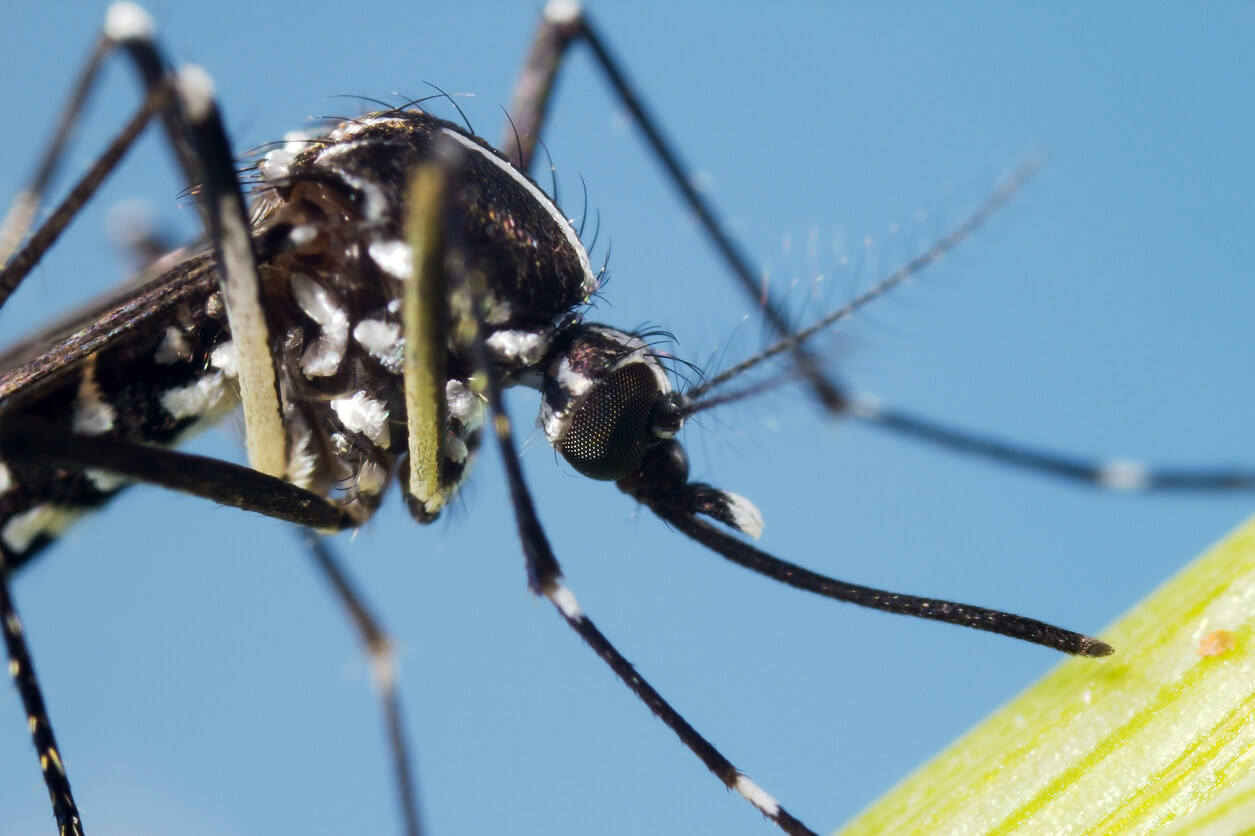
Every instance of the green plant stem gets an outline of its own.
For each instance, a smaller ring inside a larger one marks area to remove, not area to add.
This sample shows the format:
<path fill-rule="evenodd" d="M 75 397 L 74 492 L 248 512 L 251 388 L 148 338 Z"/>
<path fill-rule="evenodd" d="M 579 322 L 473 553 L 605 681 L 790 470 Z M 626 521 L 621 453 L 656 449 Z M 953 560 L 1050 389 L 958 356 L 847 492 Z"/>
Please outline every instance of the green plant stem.
<path fill-rule="evenodd" d="M 1117 653 L 1108 659 L 1069 659 L 899 785 L 840 832 L 842 836 L 935 834 L 1002 834 L 1058 836 L 1069 834 L 1189 834 L 1193 836 L 1255 833 L 1255 565 L 1255 522 L 1253 518 L 1186 568 L 1099 636 L 1115 645 Z M 1216 655 L 1203 655 L 1202 639 L 1221 630 L 1232 634 L 1233 647 Z"/>

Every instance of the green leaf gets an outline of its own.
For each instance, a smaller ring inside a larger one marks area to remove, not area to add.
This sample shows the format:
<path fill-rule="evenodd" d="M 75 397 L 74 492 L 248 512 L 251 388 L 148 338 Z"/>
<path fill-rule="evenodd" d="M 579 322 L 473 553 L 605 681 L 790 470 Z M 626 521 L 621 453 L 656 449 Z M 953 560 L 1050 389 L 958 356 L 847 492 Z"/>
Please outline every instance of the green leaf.
<path fill-rule="evenodd" d="M 1069 659 L 905 781 L 840 832 L 844 836 L 872 834 L 961 836 L 965 834 L 1184 834 L 1214 836 L 1255 832 L 1255 538 L 1254 518 L 1177 575 L 1100 636 L 1114 645 L 1117 653 L 1105 659 Z"/>

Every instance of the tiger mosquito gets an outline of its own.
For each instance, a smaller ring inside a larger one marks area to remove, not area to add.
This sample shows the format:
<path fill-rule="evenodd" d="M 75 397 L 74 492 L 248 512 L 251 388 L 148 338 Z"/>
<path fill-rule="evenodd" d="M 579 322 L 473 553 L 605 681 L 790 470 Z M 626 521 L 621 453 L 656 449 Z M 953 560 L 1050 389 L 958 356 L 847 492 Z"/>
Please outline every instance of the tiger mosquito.
<path fill-rule="evenodd" d="M 329 326 L 323 321 L 318 321 L 314 313 L 310 309 L 317 309 L 322 310 L 326 307 L 315 299 L 316 295 L 316 291 L 307 289 L 307 285 L 302 282 L 297 282 L 300 287 L 304 287 L 305 290 L 297 290 L 297 294 L 299 294 L 301 298 L 305 300 L 305 304 L 299 306 L 307 318 L 315 318 L 315 323 L 325 330 Z M 23 402 L 27 398 L 38 398 L 40 394 L 36 391 L 41 383 L 24 383 L 24 388 L 17 392 L 12 393 L 14 402 Z M 319 362 L 317 357 L 310 353 L 310 346 L 306 345 L 301 347 L 307 349 L 300 352 L 300 358 L 302 372 L 309 378 L 309 368 Z M 526 122 L 526 118 L 521 115 L 525 109 L 517 106 L 511 111 L 515 113 L 516 127 L 518 122 Z M 45 452 L 35 461 L 45 462 L 56 455 L 52 448 Z M 670 522 L 679 527 L 683 527 L 685 522 L 679 518 L 672 517 Z M 1130 478 L 1138 476 L 1138 472 L 1134 471 L 1122 471 L 1124 478 Z M 745 791 L 743 795 L 756 796 L 758 794 L 746 786 L 741 787 Z M 814 364 L 813 360 L 803 360 L 798 364 L 804 367 L 808 364 L 811 364 L 812 369 L 819 364 Z M 16 413 L 20 414 L 20 410 L 14 406 L 9 409 L 10 419 Z M 525 127 L 521 133 L 524 136 L 529 136 L 533 132 Z M 25 439 L 29 442 L 34 442 L 36 437 L 32 435 Z M 1236 475 L 1237 480 L 1241 480 L 1241 478 L 1246 478 L 1244 474 L 1238 473 Z M 763 801 L 763 796 L 758 796 L 758 800 L 766 805 L 767 801 Z M 566 606 L 570 609 L 572 605 L 569 600 L 566 600 Z M 456 168 L 462 163 L 451 163 L 452 167 Z M 547 343 L 553 340 L 552 336 L 546 336 Z M 78 463 L 81 468 L 87 462 L 79 461 Z M 512 461 L 512 456 L 506 456 L 506 461 Z M 36 394 L 25 394 L 28 389 L 32 392 L 36 392 Z M 862 405 L 861 409 L 867 409 L 866 405 Z M 873 417 L 873 415 L 863 415 L 863 417 Z M 581 286 L 581 292 L 584 292 L 584 286 Z M 472 153 L 479 153 L 473 149 L 472 149 Z M 469 247 L 473 252 L 475 247 Z M 355 418 L 355 421 L 360 421 L 360 418 Z M 599 473 L 599 476 L 604 476 L 604 473 Z M 175 352 L 177 353 L 177 349 L 170 349 Z M 793 832 L 807 832 L 805 831 L 790 831 Z M 283 176 L 279 176 L 280 180 L 287 174 Z M 735 783 L 735 778 L 733 778 L 732 783 Z M 324 308 L 318 308 L 321 304 Z M 322 519 L 317 522 L 325 522 Z M 365 432 L 369 434 L 369 429 Z M 538 134 L 538 125 L 536 131 Z M 102 349 L 102 354 L 104 353 L 104 349 Z M 830 393 L 830 400 L 832 399 Z M 347 410 L 349 407 L 345 407 Z"/>

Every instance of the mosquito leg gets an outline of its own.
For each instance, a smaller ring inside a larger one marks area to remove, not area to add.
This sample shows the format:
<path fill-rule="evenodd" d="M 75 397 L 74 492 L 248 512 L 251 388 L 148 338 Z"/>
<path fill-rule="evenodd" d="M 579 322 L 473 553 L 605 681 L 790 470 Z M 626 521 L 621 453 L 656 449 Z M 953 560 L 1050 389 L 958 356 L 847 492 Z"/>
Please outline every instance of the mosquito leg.
<path fill-rule="evenodd" d="M 1255 468 L 1173 468 L 1131 460 L 1115 459 L 1088 459 L 1041 449 L 947 425 L 933 419 L 890 407 L 871 397 L 851 395 L 848 415 L 873 426 L 910 438 L 965 454 L 981 457 L 1001 465 L 1018 468 L 1112 492 L 1180 492 L 1255 491 Z"/>
<path fill-rule="evenodd" d="M 219 503 L 254 511 L 305 526 L 336 530 L 354 525 L 350 516 L 324 498 L 276 478 L 231 463 L 127 442 L 110 436 L 80 436 L 10 420 L 0 425 L 0 448 L 9 462 L 28 457 L 39 462 L 101 469 L 205 497 Z M 9 670 L 18 688 L 61 835 L 70 836 L 83 833 L 77 810 L 8 585 L 9 568 L 5 555 L 0 551 L 0 623 L 9 656 Z M 405 750 L 397 750 L 400 721 L 390 683 L 383 685 L 395 758 L 399 765 Z"/>
<path fill-rule="evenodd" d="M 64 158 L 67 145 L 83 113 L 85 104 L 98 77 L 104 62 L 114 50 L 120 48 L 132 61 L 140 75 L 150 101 L 157 89 L 167 85 L 169 76 L 164 59 L 153 43 L 155 24 L 145 11 L 131 2 L 115 2 L 108 10 L 101 34 L 75 84 L 68 102 L 59 115 L 53 135 L 47 144 L 28 185 L 19 193 L 0 227 L 0 263 L 5 263 L 24 237 Z M 149 105 L 160 113 L 168 135 L 189 182 L 197 182 L 193 153 L 176 104 Z"/>
<path fill-rule="evenodd" d="M 4 555 L 0 551 L 0 631 L 4 636 L 9 662 L 8 668 L 21 698 L 32 738 L 52 803 L 54 814 L 61 836 L 82 836 L 83 830 L 80 815 L 73 797 L 63 761 L 48 715 L 42 692 L 25 638 L 22 624 L 15 607 L 8 584 L 9 571 L 5 563 Z"/>
<path fill-rule="evenodd" d="M 927 417 L 875 406 L 870 399 L 853 394 L 824 371 L 816 357 L 788 340 L 793 331 L 780 306 L 765 296 L 758 277 L 737 242 L 725 233 L 713 206 L 695 187 L 673 144 L 663 134 L 660 121 L 651 114 L 628 81 L 622 67 L 590 20 L 574 0 L 554 0 L 547 7 L 516 85 L 510 112 L 512 121 L 501 146 L 507 156 L 525 170 L 531 165 L 537 139 L 542 131 L 559 67 L 568 49 L 579 40 L 586 43 L 621 103 L 629 110 L 673 186 L 696 217 L 744 291 L 759 303 L 771 328 L 783 341 L 824 406 L 831 412 L 854 417 L 888 431 L 968 455 L 980 456 L 1002 465 L 1069 479 L 1112 490 L 1180 490 L 1217 491 L 1250 490 L 1255 483 L 1255 469 L 1191 468 L 1161 469 L 1130 461 L 1090 461 L 1044 451 L 1019 442 L 999 440 L 943 424 Z M 1000 185 L 977 213 L 961 226 L 911 262 L 900 272 L 913 276 L 970 237 L 982 224 L 999 211 L 1011 194 Z M 1027 167 L 1022 165 L 1013 179 Z"/>
<path fill-rule="evenodd" d="M 509 124 L 499 148 L 521 171 L 528 172 L 547 117 L 557 73 L 571 44 L 580 38 L 585 24 L 578 3 L 549 2 L 545 8 L 540 25 L 533 37 L 531 47 L 516 81 L 509 113 Z"/>
<path fill-rule="evenodd" d="M 441 211 L 432 208 L 444 206 L 447 198 L 443 191 L 443 178 L 430 175 L 431 168 L 413 179 L 407 204 L 406 236 L 412 250 L 413 277 L 403 285 L 402 316 L 404 340 L 404 387 L 408 433 L 408 480 L 404 490 L 412 513 L 419 520 L 432 520 L 447 500 L 442 483 L 447 402 L 446 398 L 448 329 L 447 290 L 443 281 L 445 252 L 441 237 Z"/>
<path fill-rule="evenodd" d="M 355 526 L 356 522 L 349 513 L 322 496 L 251 468 L 218 459 L 135 443 L 110 435 L 76 435 L 57 429 L 49 429 L 32 421 L 10 420 L 0 423 L 0 454 L 8 461 L 24 460 L 79 469 L 99 469 L 131 479 L 200 497 L 222 505 L 238 508 L 322 531 L 338 531 Z"/>
<path fill-rule="evenodd" d="M 45 147 L 45 151 L 28 185 L 17 196 L 0 226 L 0 263 L 5 263 L 26 234 L 64 155 L 65 148 L 83 110 L 84 105 L 99 74 L 100 68 L 115 43 L 108 34 L 102 34 L 90 54 L 87 62 L 74 86 L 69 100 L 59 116 L 52 138 Z"/>
<path fill-rule="evenodd" d="M 153 115 L 165 107 L 169 94 L 168 84 L 159 84 L 150 91 L 138 111 L 49 217 L 3 268 L 0 272 L 0 308 L 4 305 L 15 289 L 54 244 L 80 210 L 91 198 L 132 146 Z M 19 201 L 27 199 L 28 191 L 18 197 Z"/>
<path fill-rule="evenodd" d="M 791 328 L 782 306 L 767 297 L 759 277 L 735 240 L 725 232 L 712 205 L 697 191 L 674 146 L 662 133 L 661 124 L 649 111 L 629 83 L 623 69 L 578 3 L 567 0 L 554 0 L 546 6 L 542 22 L 516 88 L 511 113 L 519 112 L 502 146 L 508 159 L 520 161 L 525 172 L 533 158 L 534 144 L 542 130 L 553 84 L 564 53 L 577 39 L 586 43 L 622 105 L 626 106 L 667 175 L 667 180 L 675 187 L 744 291 L 759 304 L 774 334 L 789 335 Z M 796 362 L 828 412 L 842 413 L 847 405 L 841 387 L 826 374 L 818 360 L 801 345 L 792 350 Z"/>
<path fill-rule="evenodd" d="M 149 94 L 167 82 L 167 64 L 152 43 L 155 25 L 146 12 L 132 2 L 116 2 L 108 8 L 102 32 L 74 86 L 68 102 L 58 117 L 57 125 L 29 183 L 18 195 L 0 227 L 0 263 L 5 262 L 23 239 L 64 158 L 66 148 L 105 60 L 115 48 L 121 48 L 133 61 Z M 195 155 L 182 123 L 182 116 L 175 107 L 161 107 L 160 114 L 177 156 L 190 182 L 196 182 L 194 161 Z"/>
<path fill-rule="evenodd" d="M 790 814 L 779 803 L 744 775 L 672 707 L 632 666 L 580 608 L 572 591 L 563 584 L 561 568 L 541 525 L 523 476 L 497 379 L 485 370 L 473 378 L 481 395 L 487 399 L 509 489 L 524 556 L 529 585 L 534 593 L 546 597 L 558 610 L 560 615 L 638 698 L 730 789 L 735 791 L 791 836 L 813 836 L 814 832 Z M 454 345 L 468 353 L 475 368 L 484 370 L 492 368 L 479 323 L 486 294 L 482 278 L 473 271 L 460 271 L 455 280 L 446 274 Z M 456 254 L 458 225 L 445 222 L 449 204 L 444 198 L 450 169 L 459 163 L 453 147 L 446 158 L 424 166 L 415 176 L 409 206 L 411 214 L 435 216 L 428 228 L 434 240 L 441 241 Z M 431 260 L 434 269 L 445 270 L 456 258 Z"/>
<path fill-rule="evenodd" d="M 173 75 L 154 40 L 155 26 L 148 14 L 132 3 L 122 2 L 110 6 L 97 54 L 117 45 L 131 60 L 141 77 L 146 99 L 161 105 L 159 112 L 175 154 L 190 184 L 200 186 L 202 213 L 215 250 L 228 318 L 239 356 L 239 382 L 245 418 L 247 455 L 254 469 L 277 477 L 287 469 L 287 441 L 282 419 L 275 360 L 270 351 L 270 331 L 266 319 L 246 205 L 236 176 L 234 161 L 208 74 L 192 65 Z M 35 180 L 38 189 L 28 189 L 19 199 L 19 207 L 38 197 L 59 162 L 65 136 L 80 114 L 82 102 L 103 58 L 94 56 L 80 82 L 53 144 L 56 156 L 45 156 Z M 6 273 L 0 285 L 0 299 L 19 281 Z M 16 217 L 8 234 L 23 237 L 26 224 Z M 159 93 L 172 85 L 176 94 Z M 108 163 L 101 177 L 114 167 Z"/>
<path fill-rule="evenodd" d="M 228 318 L 239 357 L 239 381 L 249 462 L 255 470 L 274 476 L 281 476 L 287 470 L 287 441 L 277 383 L 276 360 L 270 350 L 270 332 L 265 313 L 256 256 L 250 234 L 247 207 L 236 176 L 234 161 L 210 78 L 202 69 L 188 64 L 176 75 L 174 105 L 163 112 L 171 143 L 190 182 L 202 185 L 201 206 L 216 254 Z M 152 24 L 134 25 L 120 41 L 136 65 L 147 90 L 167 76 L 166 63 L 152 39 Z M 120 5 L 144 14 L 127 3 L 111 7 L 111 16 Z"/>
<path fill-rule="evenodd" d="M 874 397 L 845 391 L 846 415 L 896 434 L 1000 464 L 1112 491 L 1255 491 L 1255 468 L 1168 468 L 1126 460 L 1097 460 L 1044 450 L 1018 442 L 994 438 L 885 405 Z M 769 358 L 791 350 L 840 322 L 949 254 L 1006 205 L 1041 167 L 1041 160 L 1032 156 L 1015 169 L 975 210 L 927 249 L 879 280 L 850 301 L 805 328 L 797 330 L 757 354 L 716 374 L 685 392 L 692 403 L 690 415 L 738 396 L 703 397 L 734 381 Z"/>
<path fill-rule="evenodd" d="M 265 313 L 255 251 L 250 234 L 247 208 L 235 172 L 234 162 L 208 74 L 196 66 L 186 66 L 180 72 L 177 87 L 201 166 L 205 211 L 220 271 L 226 311 L 238 355 L 240 394 L 244 415 L 245 439 L 249 463 L 256 471 L 278 477 L 287 471 L 287 435 L 283 424 L 275 357 L 271 353 L 270 332 Z"/>
<path fill-rule="evenodd" d="M 391 752 L 395 777 L 407 836 L 419 836 L 422 832 L 410 750 L 405 731 L 396 680 L 397 667 L 391 641 L 350 580 L 326 541 L 314 531 L 307 529 L 302 533 L 302 541 L 353 623 L 365 648 L 371 667 L 373 683 L 378 690 L 383 709 L 386 734 Z"/>

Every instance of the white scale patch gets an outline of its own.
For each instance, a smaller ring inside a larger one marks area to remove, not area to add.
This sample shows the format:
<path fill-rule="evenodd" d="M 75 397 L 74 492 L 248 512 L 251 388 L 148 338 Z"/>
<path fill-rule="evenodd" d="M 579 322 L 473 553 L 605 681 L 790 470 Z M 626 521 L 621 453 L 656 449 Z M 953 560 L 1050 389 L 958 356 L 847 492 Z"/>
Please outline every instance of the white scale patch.
<path fill-rule="evenodd" d="M 238 377 L 238 355 L 233 341 L 227 341 L 216 347 L 210 355 L 210 362 L 213 367 L 219 370 L 228 377 L 233 378 Z"/>
<path fill-rule="evenodd" d="M 359 469 L 356 475 L 355 486 L 360 493 L 373 496 L 379 494 L 387 484 L 388 474 L 386 470 L 378 464 L 372 461 L 367 461 Z"/>
<path fill-rule="evenodd" d="M 573 593 L 565 586 L 559 584 L 547 595 L 566 619 L 573 621 L 582 619 L 584 614 Z"/>
<path fill-rule="evenodd" d="M 446 404 L 450 417 L 459 420 L 464 427 L 464 435 L 470 436 L 482 423 L 484 412 L 484 402 L 468 388 L 461 380 L 448 380 L 446 384 Z M 442 445 L 441 453 L 447 461 L 459 464 L 465 462 L 469 456 L 469 449 L 463 437 L 447 434 Z"/>
<path fill-rule="evenodd" d="M 340 306 L 327 289 L 306 275 L 297 273 L 290 276 L 294 297 L 301 308 L 321 329 L 321 336 L 307 348 L 301 359 L 302 371 L 308 377 L 324 377 L 336 374 L 344 357 L 347 345 L 349 320 L 346 311 Z"/>
<path fill-rule="evenodd" d="M 85 364 L 73 408 L 72 428 L 74 432 L 86 435 L 95 435 L 105 433 L 113 429 L 117 417 L 115 409 L 106 401 L 95 377 L 95 366 L 93 361 Z"/>
<path fill-rule="evenodd" d="M 178 420 L 189 418 L 199 418 L 207 414 L 219 404 L 226 392 L 225 377 L 224 372 L 213 372 L 188 385 L 172 389 L 162 394 L 160 401 L 164 409 L 173 417 Z"/>
<path fill-rule="evenodd" d="M 182 100 L 185 112 L 193 123 L 205 123 L 209 118 L 214 106 L 215 88 L 211 77 L 202 67 L 189 63 L 182 66 L 176 74 L 175 89 Z"/>
<path fill-rule="evenodd" d="M 411 278 L 413 271 L 413 252 L 411 247 L 403 241 L 393 239 L 372 241 L 368 246 L 367 250 L 370 256 L 380 268 L 397 279 L 404 280 Z"/>
<path fill-rule="evenodd" d="M 552 0 L 545 6 L 543 14 L 546 20 L 555 23 L 570 23 L 579 18 L 582 13 L 581 4 L 572 0 Z"/>
<path fill-rule="evenodd" d="M 128 478 L 108 471 L 93 469 L 84 470 L 84 474 L 99 491 L 106 493 L 110 493 L 131 482 Z"/>
<path fill-rule="evenodd" d="M 265 155 L 259 164 L 258 169 L 261 176 L 267 183 L 276 184 L 285 182 L 290 175 L 290 167 L 297 155 L 309 147 L 311 136 L 305 132 L 295 131 L 284 135 L 284 144 L 279 148 L 273 149 Z"/>
<path fill-rule="evenodd" d="M 723 495 L 728 504 L 729 511 L 732 517 L 733 524 L 738 530 L 756 540 L 760 539 L 764 529 L 764 520 L 760 511 L 751 501 L 740 495 L 732 492 L 722 491 Z"/>
<path fill-rule="evenodd" d="M 313 436 L 304 422 L 290 419 L 288 425 L 290 441 L 286 479 L 293 484 L 307 489 L 311 487 L 317 464 L 317 459 L 313 451 Z"/>
<path fill-rule="evenodd" d="M 565 392 L 577 399 L 585 395 L 594 385 L 594 381 L 581 372 L 572 368 L 568 358 L 563 357 L 556 379 Z"/>
<path fill-rule="evenodd" d="M 334 144 L 328 145 L 317 153 L 317 163 L 327 167 L 332 167 L 337 159 L 357 149 L 369 145 L 366 141 L 346 138 L 335 139 Z"/>
<path fill-rule="evenodd" d="M 0 495 L 5 494 L 13 488 L 13 481 L 11 473 L 6 464 L 0 463 Z"/>
<path fill-rule="evenodd" d="M 769 794 L 744 775 L 739 774 L 733 788 L 755 807 L 768 816 L 773 818 L 778 815 L 780 808 L 778 802 Z"/>
<path fill-rule="evenodd" d="M 555 445 L 561 440 L 569 425 L 574 413 L 573 408 L 563 412 L 555 411 L 550 405 L 548 399 L 541 398 L 540 423 L 550 443 Z M 571 397 L 573 402 L 583 398 L 593 386 L 593 381 L 582 373 L 571 368 L 568 358 L 562 357 L 556 377 L 560 387 Z"/>
<path fill-rule="evenodd" d="M 192 358 L 192 350 L 182 330 L 176 326 L 168 326 L 154 356 L 155 363 L 166 365 L 172 365 L 179 362 L 186 362 Z"/>
<path fill-rule="evenodd" d="M 403 366 L 404 343 L 400 325 L 381 320 L 368 319 L 360 321 L 353 331 L 353 339 L 388 371 L 395 374 L 401 373 Z"/>
<path fill-rule="evenodd" d="M 374 399 L 360 391 L 349 397 L 332 399 L 330 404 L 338 419 L 345 429 L 363 434 L 382 449 L 388 449 L 390 442 L 388 427 L 389 412 L 383 402 Z"/>
<path fill-rule="evenodd" d="M 224 304 L 221 292 L 215 291 L 208 296 L 205 301 L 205 312 L 208 317 L 217 319 L 222 317 L 224 310 Z"/>
<path fill-rule="evenodd" d="M 80 511 L 49 505 L 40 505 L 26 511 L 14 515 L 4 525 L 0 537 L 8 548 L 17 553 L 24 552 L 39 535 L 54 537 L 59 534 L 81 515 Z"/>
<path fill-rule="evenodd" d="M 115 42 L 130 40 L 149 40 L 154 36 L 156 27 L 150 15 L 137 4 L 129 2 L 116 2 L 110 6 L 106 14 L 104 29 L 106 37 Z"/>
<path fill-rule="evenodd" d="M 317 228 L 311 224 L 304 224 L 292 228 L 289 233 L 288 237 L 290 242 L 296 247 L 302 247 L 307 246 L 316 240 L 318 233 Z"/>
<path fill-rule="evenodd" d="M 492 333 L 486 340 L 487 347 L 492 354 L 503 362 L 513 364 L 518 363 L 530 366 L 539 361 L 550 344 L 549 334 L 523 330 L 505 330 Z"/>
<path fill-rule="evenodd" d="M 847 400 L 848 408 L 851 414 L 866 420 L 875 421 L 883 419 L 883 402 L 877 397 L 860 393 L 850 395 Z"/>
<path fill-rule="evenodd" d="M 469 449 L 465 442 L 460 438 L 451 435 L 446 437 L 442 446 L 442 454 L 445 460 L 456 464 L 460 464 L 465 462 L 469 455 Z"/>
<path fill-rule="evenodd" d="M 1116 491 L 1138 491 L 1146 489 L 1150 483 L 1150 474 L 1146 466 L 1139 462 L 1130 460 L 1111 460 L 1102 464 L 1098 471 L 1097 480 L 1099 484 L 1108 489 Z"/>
<path fill-rule="evenodd" d="M 510 321 L 514 318 L 513 308 L 510 302 L 499 298 L 489 291 L 486 295 L 485 305 L 486 311 L 483 320 L 486 325 L 492 326 L 504 324 Z"/>
<path fill-rule="evenodd" d="M 482 420 L 483 410 L 483 402 L 466 384 L 458 380 L 449 380 L 446 384 L 446 401 L 450 416 L 455 417 L 465 425 L 470 426 L 475 426 Z"/>
<path fill-rule="evenodd" d="M 383 190 L 374 182 L 368 179 L 351 175 L 340 170 L 337 176 L 364 196 L 364 219 L 369 222 L 374 223 L 383 221 L 389 203 Z"/>

